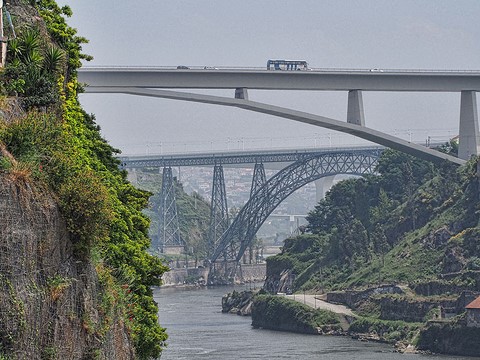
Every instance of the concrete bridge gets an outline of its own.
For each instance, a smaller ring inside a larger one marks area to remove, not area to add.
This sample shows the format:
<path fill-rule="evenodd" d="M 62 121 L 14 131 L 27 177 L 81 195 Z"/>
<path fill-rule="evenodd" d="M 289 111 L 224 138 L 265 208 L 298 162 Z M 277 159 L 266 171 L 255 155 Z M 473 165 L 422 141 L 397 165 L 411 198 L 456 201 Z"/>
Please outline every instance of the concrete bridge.
<path fill-rule="evenodd" d="M 479 154 L 480 146 L 476 92 L 480 90 L 480 72 L 474 71 L 376 70 L 313 69 L 306 71 L 276 71 L 257 68 L 244 69 L 222 68 L 216 69 L 161 67 L 103 67 L 79 69 L 79 81 L 87 84 L 85 89 L 87 93 L 119 93 L 204 103 L 241 108 L 247 110 L 272 115 L 351 134 L 384 146 L 396 149 L 430 161 L 441 161 L 446 160 L 462 165 L 470 156 Z M 459 158 L 447 155 L 372 129 L 365 126 L 362 91 L 452 92 L 459 92 L 461 98 L 459 128 Z M 279 90 L 348 91 L 347 122 L 249 100 L 247 89 Z M 235 91 L 234 98 L 181 92 L 162 89 L 231 89 Z"/>

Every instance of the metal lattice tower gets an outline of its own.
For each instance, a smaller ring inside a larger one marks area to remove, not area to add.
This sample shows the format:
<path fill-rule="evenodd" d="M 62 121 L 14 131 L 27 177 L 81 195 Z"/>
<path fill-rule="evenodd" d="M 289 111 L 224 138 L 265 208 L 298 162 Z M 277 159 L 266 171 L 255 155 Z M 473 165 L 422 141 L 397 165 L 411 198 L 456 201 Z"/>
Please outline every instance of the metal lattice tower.
<path fill-rule="evenodd" d="M 256 162 L 254 168 L 252 181 L 250 194 L 250 198 L 266 183 L 266 176 L 264 166 L 262 162 Z"/>
<path fill-rule="evenodd" d="M 160 209 L 159 239 L 158 250 L 163 253 L 166 247 L 174 247 L 185 246 L 180 234 L 179 226 L 176 203 L 175 188 L 172 173 L 172 167 L 164 167 L 163 169 L 162 184 Z"/>
<path fill-rule="evenodd" d="M 374 173 L 381 150 L 368 150 L 355 152 L 336 152 L 306 157 L 286 167 L 266 182 L 250 199 L 241 210 L 231 225 L 221 238 L 219 244 L 210 260 L 213 263 L 230 243 L 238 242 L 240 246 L 234 260 L 239 262 L 246 249 L 253 239 L 257 231 L 273 210 L 287 197 L 296 190 L 308 183 L 323 177 L 338 174 L 365 175 Z"/>
<path fill-rule="evenodd" d="M 213 253 L 218 245 L 218 241 L 229 226 L 229 220 L 225 185 L 223 167 L 224 166 L 215 164 L 214 169 L 212 190 L 211 203 L 210 224 L 208 242 L 208 253 L 210 257 Z"/>

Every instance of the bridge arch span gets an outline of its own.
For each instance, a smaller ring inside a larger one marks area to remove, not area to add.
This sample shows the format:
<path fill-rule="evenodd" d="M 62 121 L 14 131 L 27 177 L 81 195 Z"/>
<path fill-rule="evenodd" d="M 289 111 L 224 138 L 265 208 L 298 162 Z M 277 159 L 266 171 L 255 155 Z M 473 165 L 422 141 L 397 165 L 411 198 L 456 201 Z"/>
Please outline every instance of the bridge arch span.
<path fill-rule="evenodd" d="M 140 96 L 153 97 L 210 104 L 240 108 L 246 110 L 279 117 L 353 135 L 358 137 L 420 158 L 429 161 L 438 163 L 446 160 L 459 165 L 466 164 L 465 160 L 410 142 L 374 129 L 322 116 L 282 107 L 244 99 L 230 98 L 219 96 L 164 90 L 143 88 L 112 86 L 98 86 L 85 88 L 88 93 L 120 93 Z"/>
<path fill-rule="evenodd" d="M 222 236 L 210 260 L 213 264 L 227 249 L 228 245 L 238 241 L 239 247 L 234 255 L 236 261 L 240 261 L 245 251 L 253 240 L 256 233 L 267 218 L 278 205 L 293 192 L 307 184 L 323 177 L 340 174 L 359 175 L 373 174 L 382 150 L 378 149 L 344 152 L 332 152 L 307 156 L 286 167 L 271 178 L 251 196 L 249 200 L 242 208 L 230 226 Z"/>

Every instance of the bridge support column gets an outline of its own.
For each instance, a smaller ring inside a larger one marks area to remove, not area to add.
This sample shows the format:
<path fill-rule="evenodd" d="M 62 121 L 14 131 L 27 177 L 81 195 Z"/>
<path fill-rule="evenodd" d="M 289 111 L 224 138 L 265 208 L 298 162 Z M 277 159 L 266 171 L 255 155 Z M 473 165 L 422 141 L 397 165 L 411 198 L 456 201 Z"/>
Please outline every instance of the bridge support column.
<path fill-rule="evenodd" d="M 251 200 L 255 196 L 259 197 L 263 196 L 263 190 L 259 195 L 257 192 L 260 188 L 264 190 L 263 186 L 266 182 L 266 177 L 265 170 L 264 166 L 262 162 L 256 162 L 254 168 L 251 186 L 250 197 Z M 252 263 L 255 259 L 253 255 L 253 243 L 249 243 L 248 260 L 245 253 L 243 258 L 245 263 Z M 246 229 L 245 234 L 250 234 L 249 224 L 246 224 L 247 228 Z"/>
<path fill-rule="evenodd" d="M 479 155 L 480 139 L 478 121 L 478 117 L 476 95 L 476 91 L 462 91 L 461 94 L 460 115 L 459 136 L 459 144 L 458 157 L 467 161 L 472 155 Z"/>
<path fill-rule="evenodd" d="M 208 242 L 208 256 L 210 257 L 215 250 L 218 242 L 222 235 L 227 229 L 229 225 L 229 221 L 227 203 L 224 174 L 222 165 L 215 165 L 214 170 L 212 190 L 211 203 L 210 224 Z"/>
<path fill-rule="evenodd" d="M 171 253 L 180 254 L 184 248 L 184 243 L 181 237 L 179 227 L 176 203 L 175 188 L 172 173 L 172 167 L 163 167 L 162 184 L 160 209 L 159 240 L 155 250 L 157 250 L 162 253 Z"/>
<path fill-rule="evenodd" d="M 348 94 L 347 122 L 353 124 L 359 125 L 361 126 L 365 126 L 365 121 L 362 91 L 360 90 L 350 90 Z"/>
<path fill-rule="evenodd" d="M 324 198 L 327 191 L 332 187 L 335 176 L 327 176 L 321 178 L 317 180 L 315 180 L 316 194 L 316 199 L 317 203 Z"/>
<path fill-rule="evenodd" d="M 262 188 L 266 181 L 266 176 L 264 167 L 263 163 L 256 162 L 255 165 L 253 173 L 251 188 L 250 194 L 250 198 L 256 193 L 258 189 Z"/>
<path fill-rule="evenodd" d="M 235 98 L 238 99 L 243 99 L 248 100 L 248 93 L 247 88 L 236 88 L 235 91 Z"/>

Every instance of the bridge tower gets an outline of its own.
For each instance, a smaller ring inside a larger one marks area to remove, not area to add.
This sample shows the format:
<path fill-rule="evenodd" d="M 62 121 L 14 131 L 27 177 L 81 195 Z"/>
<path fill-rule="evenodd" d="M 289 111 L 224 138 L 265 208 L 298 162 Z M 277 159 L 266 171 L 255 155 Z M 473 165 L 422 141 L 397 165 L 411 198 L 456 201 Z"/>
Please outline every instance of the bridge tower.
<path fill-rule="evenodd" d="M 264 186 L 266 182 L 266 177 L 265 170 L 263 162 L 258 162 L 258 160 L 255 164 L 253 174 L 250 193 L 250 199 L 255 196 L 259 197 L 263 197 L 265 190 Z M 250 263 L 254 260 L 253 249 L 252 244 L 250 244 L 248 254 L 248 260 L 246 252 L 243 258 L 244 263 Z M 249 224 L 245 222 L 245 226 L 249 227 Z M 248 227 L 246 233 L 250 233 Z"/>
<path fill-rule="evenodd" d="M 256 162 L 254 168 L 251 187 L 250 196 L 250 198 L 260 189 L 262 188 L 266 181 L 266 176 L 264 166 L 262 162 Z"/>
<path fill-rule="evenodd" d="M 162 253 L 170 253 L 179 254 L 183 252 L 185 244 L 181 237 L 179 226 L 176 203 L 175 188 L 172 173 L 172 167 L 164 167 L 163 170 L 162 181 L 161 200 L 159 212 L 160 214 L 159 233 L 158 250 Z"/>
<path fill-rule="evenodd" d="M 229 220 L 227 204 L 226 191 L 224 177 L 223 166 L 215 163 L 214 169 L 211 202 L 210 223 L 208 241 L 208 253 L 209 257 L 212 255 L 216 248 L 219 240 L 223 234 L 227 229 L 229 225 Z"/>

